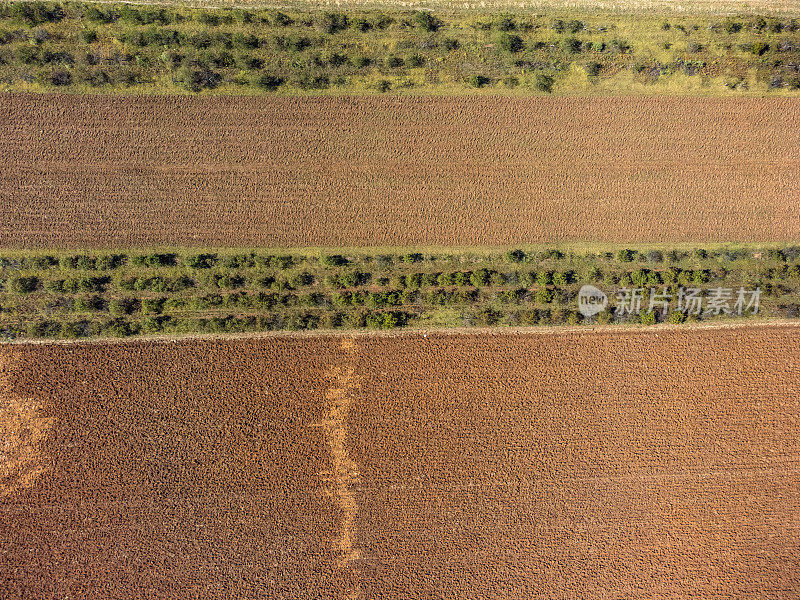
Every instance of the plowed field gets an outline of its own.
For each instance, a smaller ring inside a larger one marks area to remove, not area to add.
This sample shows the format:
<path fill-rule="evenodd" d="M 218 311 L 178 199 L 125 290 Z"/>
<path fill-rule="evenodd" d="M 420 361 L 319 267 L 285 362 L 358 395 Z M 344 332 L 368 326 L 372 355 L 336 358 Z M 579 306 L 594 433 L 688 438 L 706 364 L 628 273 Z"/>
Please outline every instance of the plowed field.
<path fill-rule="evenodd" d="M 0 490 L 0 598 L 477 598 L 800 598 L 800 360 L 795 327 L 735 329 L 564 334 L 282 338 L 4 347 L 1 355 L 3 451 Z"/>
<path fill-rule="evenodd" d="M 201 245 L 222 246 L 495 245 L 571 240 L 621 242 L 788 241 L 800 238 L 800 158 L 800 104 L 793 100 L 666 98 L 335 98 L 230 98 L 0 95 L 0 246 L 27 246 Z"/>

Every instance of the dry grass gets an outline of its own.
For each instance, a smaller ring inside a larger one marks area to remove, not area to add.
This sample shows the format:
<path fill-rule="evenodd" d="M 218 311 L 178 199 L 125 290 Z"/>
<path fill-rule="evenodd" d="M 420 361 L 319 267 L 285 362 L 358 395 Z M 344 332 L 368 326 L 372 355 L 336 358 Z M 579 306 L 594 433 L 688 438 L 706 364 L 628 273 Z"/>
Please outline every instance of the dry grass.
<path fill-rule="evenodd" d="M 800 146 L 800 104 L 791 100 L 664 98 L 297 98 L 84 97 L 49 95 L 9 95 L 0 97 L 0 120 L 8 124 L 0 134 L 0 246 L 141 246 L 175 244 L 226 246 L 492 245 L 564 241 L 641 242 L 786 241 L 800 238 L 800 213 L 794 200 L 800 192 L 796 147 Z"/>
<path fill-rule="evenodd" d="M 416 10 L 420 9 L 469 11 L 508 10 L 520 11 L 553 10 L 569 11 L 573 10 L 590 11 L 661 13 L 735 14 L 748 13 L 797 15 L 798 9 L 795 0 L 749 0 L 745 2 L 738 0 L 427 0 L 290 0 L 279 3 L 261 0 L 156 0 L 139 0 L 136 4 L 174 5 L 209 7 L 267 7 L 312 9 L 317 8 L 401 9 Z M 103 2 L 114 0 L 99 0 Z"/>

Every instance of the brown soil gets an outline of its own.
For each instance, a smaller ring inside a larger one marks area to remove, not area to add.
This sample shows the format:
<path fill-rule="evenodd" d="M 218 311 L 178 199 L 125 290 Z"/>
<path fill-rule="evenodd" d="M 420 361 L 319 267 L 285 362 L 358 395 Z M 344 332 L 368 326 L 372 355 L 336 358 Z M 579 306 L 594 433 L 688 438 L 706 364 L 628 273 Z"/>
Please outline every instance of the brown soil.
<path fill-rule="evenodd" d="M 0 247 L 200 245 L 224 246 L 499 245 L 567 240 L 622 242 L 786 241 L 800 238 L 800 158 L 800 102 L 788 99 L 596 98 L 405 97 L 401 98 L 282 98 L 74 96 L 13 94 L 0 96 Z"/>
<path fill-rule="evenodd" d="M 520 335 L 416 334 L 392 337 L 301 337 L 7 347 L 7 397 L 30 398 L 50 427 L 37 445 L 45 469 L 32 484 L 0 499 L 0 597 L 7 598 L 476 598 L 800 598 L 800 356 L 793 327 Z"/>

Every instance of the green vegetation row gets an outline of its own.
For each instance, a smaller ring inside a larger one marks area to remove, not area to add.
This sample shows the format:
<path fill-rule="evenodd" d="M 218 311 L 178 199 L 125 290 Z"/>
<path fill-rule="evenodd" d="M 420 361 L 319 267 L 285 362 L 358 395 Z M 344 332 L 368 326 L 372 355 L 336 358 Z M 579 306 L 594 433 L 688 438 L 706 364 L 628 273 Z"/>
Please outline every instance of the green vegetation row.
<path fill-rule="evenodd" d="M 20 2 L 0 4 L 0 81 L 7 90 L 36 90 L 196 92 L 282 94 L 449 91 L 483 88 L 530 93 L 561 93 L 655 88 L 661 91 L 707 89 L 708 93 L 789 92 L 800 90 L 800 22 L 795 18 L 671 16 L 667 19 L 643 15 L 574 15 L 567 20 L 555 14 L 438 15 L 423 11 L 284 12 L 276 10 L 169 8 L 109 4 Z"/>
<path fill-rule="evenodd" d="M 800 245 L 766 249 L 730 248 L 661 251 L 624 249 L 614 252 L 582 253 L 551 249 L 536 251 L 512 250 L 496 254 L 454 253 L 308 254 L 290 253 L 177 251 L 146 253 L 15 253 L 0 257 L 0 334 L 4 339 L 121 337 L 134 335 L 291 330 L 423 327 L 486 326 L 683 322 L 728 318 L 739 315 L 691 310 L 678 304 L 680 288 L 730 289 L 732 306 L 738 290 L 760 290 L 759 311 L 743 311 L 742 318 L 800 317 Z M 578 309 L 579 288 L 590 283 L 609 294 L 608 307 L 598 314 L 585 318 Z M 623 298 L 614 297 L 619 289 L 641 289 L 642 312 L 620 311 Z M 667 303 L 649 301 L 665 294 L 672 296 Z"/>

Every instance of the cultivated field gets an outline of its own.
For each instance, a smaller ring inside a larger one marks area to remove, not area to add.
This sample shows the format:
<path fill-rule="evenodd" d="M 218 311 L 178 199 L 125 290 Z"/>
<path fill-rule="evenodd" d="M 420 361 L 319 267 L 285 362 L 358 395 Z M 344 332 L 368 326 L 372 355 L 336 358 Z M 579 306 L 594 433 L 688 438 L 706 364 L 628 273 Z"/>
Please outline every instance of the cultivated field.
<path fill-rule="evenodd" d="M 2 427 L 24 433 L 5 438 L 0 487 L 0 595 L 4 598 L 429 598 L 797 598 L 800 587 L 800 361 L 795 328 L 763 328 L 583 334 L 319 337 L 144 343 L 15 346 L 2 349 Z"/>
<path fill-rule="evenodd" d="M 791 100 L 656 98 L 332 98 L 292 99 L 22 95 L 0 95 L 0 165 L 0 247 L 168 245 L 229 246 L 486 245 L 561 241 L 788 241 L 800 238 L 800 211 L 794 200 L 800 191 L 798 148 L 800 144 L 800 105 Z"/>

